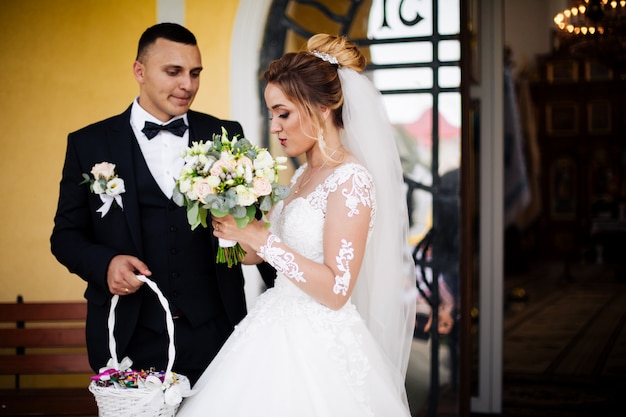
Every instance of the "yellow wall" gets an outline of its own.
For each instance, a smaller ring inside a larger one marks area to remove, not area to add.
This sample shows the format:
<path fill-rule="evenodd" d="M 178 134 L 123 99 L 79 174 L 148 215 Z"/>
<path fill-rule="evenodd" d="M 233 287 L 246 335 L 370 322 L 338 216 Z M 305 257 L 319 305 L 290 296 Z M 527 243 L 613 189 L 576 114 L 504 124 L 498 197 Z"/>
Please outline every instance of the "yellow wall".
<path fill-rule="evenodd" d="M 191 30 L 197 37 L 203 60 L 203 67 L 200 90 L 196 97 L 193 108 L 205 112 L 209 113 L 221 118 L 229 118 L 230 109 L 229 90 L 230 80 L 229 73 L 230 53 L 232 33 L 239 0 L 186 0 L 186 19 L 185 26 Z"/>
<path fill-rule="evenodd" d="M 64 156 L 67 134 L 87 124 L 121 112 L 132 102 L 138 91 L 131 70 L 139 35 L 157 20 L 157 0 L 1 0 L 0 5 L 0 50 L 3 56 L 0 68 L 0 118 L 2 125 L 0 161 L 0 222 L 0 301 L 14 301 L 17 294 L 22 294 L 26 301 L 47 300 L 81 300 L 85 285 L 81 279 L 69 273 L 50 253 L 49 241 L 57 200 L 58 187 Z M 229 54 L 232 29 L 239 1 L 206 0 L 185 0 L 186 26 L 196 34 L 202 54 L 204 68 L 200 90 L 192 108 L 222 117 L 229 117 Z"/>

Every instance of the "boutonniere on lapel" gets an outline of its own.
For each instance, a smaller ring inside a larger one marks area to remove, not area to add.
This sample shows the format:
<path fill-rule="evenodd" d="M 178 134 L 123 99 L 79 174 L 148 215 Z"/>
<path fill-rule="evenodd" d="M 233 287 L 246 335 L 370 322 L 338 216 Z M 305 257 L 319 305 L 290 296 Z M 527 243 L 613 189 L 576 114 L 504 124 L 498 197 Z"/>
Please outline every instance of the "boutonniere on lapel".
<path fill-rule="evenodd" d="M 121 194 L 125 192 L 124 180 L 118 177 L 115 171 L 116 165 L 108 162 L 102 162 L 94 165 L 91 170 L 92 179 L 89 174 L 83 173 L 82 175 L 84 179 L 80 184 L 90 184 L 90 190 L 99 196 L 104 204 L 97 210 L 103 218 L 115 202 L 123 210 Z"/>

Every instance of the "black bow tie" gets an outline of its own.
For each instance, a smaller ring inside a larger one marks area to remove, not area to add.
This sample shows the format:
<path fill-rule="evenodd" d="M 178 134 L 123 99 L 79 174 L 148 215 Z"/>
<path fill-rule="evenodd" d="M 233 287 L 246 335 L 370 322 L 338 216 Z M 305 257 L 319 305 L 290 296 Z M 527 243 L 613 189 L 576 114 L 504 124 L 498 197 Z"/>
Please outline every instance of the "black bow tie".
<path fill-rule="evenodd" d="M 169 124 L 163 125 L 158 124 L 147 121 L 146 120 L 145 125 L 142 131 L 148 139 L 154 138 L 160 131 L 165 130 L 169 131 L 175 135 L 181 137 L 183 136 L 188 127 L 184 122 L 182 118 L 175 120 Z"/>

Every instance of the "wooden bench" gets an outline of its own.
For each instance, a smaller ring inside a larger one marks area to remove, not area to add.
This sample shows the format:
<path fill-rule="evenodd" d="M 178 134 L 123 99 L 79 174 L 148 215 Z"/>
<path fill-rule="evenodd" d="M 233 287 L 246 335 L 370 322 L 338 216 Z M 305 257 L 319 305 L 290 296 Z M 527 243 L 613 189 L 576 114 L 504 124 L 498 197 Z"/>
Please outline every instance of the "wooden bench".
<path fill-rule="evenodd" d="M 85 322 L 87 306 L 85 302 L 40 302 L 18 303 L 0 303 L 0 374 L 7 384 L 0 390 L 0 416 L 98 416 L 97 406 L 92 393 L 88 390 L 89 376 L 93 374 L 88 362 L 85 337 Z M 64 387 L 58 382 L 74 378 L 79 383 L 72 386 Z M 37 378 L 39 382 L 32 387 L 24 383 L 27 378 Z M 51 385 L 44 383 L 49 378 Z M 12 387 L 6 386 L 11 381 Z"/>

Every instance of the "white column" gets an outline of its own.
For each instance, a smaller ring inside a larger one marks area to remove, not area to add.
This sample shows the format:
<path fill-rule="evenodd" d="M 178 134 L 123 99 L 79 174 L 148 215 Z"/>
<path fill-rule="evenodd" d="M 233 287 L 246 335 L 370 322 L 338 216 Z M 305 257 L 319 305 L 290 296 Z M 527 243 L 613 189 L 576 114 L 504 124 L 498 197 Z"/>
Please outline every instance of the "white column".
<path fill-rule="evenodd" d="M 261 98 L 258 93 L 258 74 L 260 53 L 262 46 L 267 14 L 271 5 L 271 0 L 240 0 L 235 20 L 232 36 L 230 56 L 230 87 L 231 119 L 241 122 L 246 138 L 258 145 L 264 128 L 261 113 Z M 265 287 L 258 271 L 255 266 L 244 266 L 246 301 L 249 309 L 254 305 L 258 296 Z"/>
<path fill-rule="evenodd" d="M 164 22 L 177 23 L 184 26 L 185 24 L 185 0 L 156 0 L 157 14 L 157 22 L 159 23 Z"/>
<path fill-rule="evenodd" d="M 504 46 L 503 7 L 502 0 L 482 0 L 480 11 L 479 35 L 480 85 L 472 89 L 472 96 L 480 101 L 480 188 L 479 307 L 479 335 L 478 396 L 471 398 L 471 411 L 498 415 L 501 411 L 502 392 L 503 272 L 503 128 L 503 50 Z"/>

